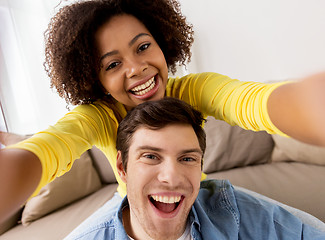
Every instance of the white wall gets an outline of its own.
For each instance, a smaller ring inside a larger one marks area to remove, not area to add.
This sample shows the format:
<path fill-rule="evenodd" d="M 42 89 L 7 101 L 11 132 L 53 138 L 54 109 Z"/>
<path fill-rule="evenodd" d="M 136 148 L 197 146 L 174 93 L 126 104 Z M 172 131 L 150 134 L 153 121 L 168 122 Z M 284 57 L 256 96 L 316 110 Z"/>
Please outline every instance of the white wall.
<path fill-rule="evenodd" d="M 325 70 L 325 0 L 212 0 L 180 0 L 183 12 L 194 26 L 196 39 L 193 48 L 193 61 L 189 68 L 190 71 L 214 71 L 242 80 L 265 81 L 300 77 L 312 73 Z"/>
<path fill-rule="evenodd" d="M 242 80 L 265 81 L 300 77 L 316 71 L 325 70 L 325 0 L 190 0 L 180 0 L 183 12 L 194 26 L 196 40 L 193 47 L 193 59 L 188 68 L 188 72 L 215 71 Z M 0 44 L 0 99 L 3 104 L 9 130 L 18 133 L 30 133 L 41 130 L 54 123 L 66 112 L 65 103 L 49 87 L 49 81 L 43 69 L 44 54 L 43 33 L 51 15 L 58 10 L 57 6 L 60 0 L 0 0 Z M 75 0 L 64 0 L 60 6 L 68 3 Z"/>

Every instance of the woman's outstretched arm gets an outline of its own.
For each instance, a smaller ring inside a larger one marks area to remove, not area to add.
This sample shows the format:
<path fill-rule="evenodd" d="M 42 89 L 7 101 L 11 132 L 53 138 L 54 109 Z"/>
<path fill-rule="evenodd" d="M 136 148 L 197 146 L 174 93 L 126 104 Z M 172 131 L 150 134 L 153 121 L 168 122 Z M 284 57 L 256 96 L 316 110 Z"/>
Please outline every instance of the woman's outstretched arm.
<path fill-rule="evenodd" d="M 0 152 L 0 225 L 11 215 L 20 208 L 33 193 L 37 187 L 40 181 L 41 177 L 42 169 L 41 164 L 37 156 L 30 152 L 26 150 L 16 149 L 2 149 Z"/>
<path fill-rule="evenodd" d="M 268 102 L 268 110 L 271 121 L 273 122 L 275 126 L 288 135 L 299 140 L 316 145 L 325 146 L 325 72 L 305 78 L 300 81 L 283 85 L 279 87 L 271 93 Z"/>

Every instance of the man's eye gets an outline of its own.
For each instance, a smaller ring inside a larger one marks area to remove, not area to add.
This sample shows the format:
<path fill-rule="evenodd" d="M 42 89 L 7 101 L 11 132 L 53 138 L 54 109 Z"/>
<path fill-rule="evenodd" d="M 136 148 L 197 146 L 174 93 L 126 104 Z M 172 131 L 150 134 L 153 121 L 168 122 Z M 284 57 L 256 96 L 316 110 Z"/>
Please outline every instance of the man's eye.
<path fill-rule="evenodd" d="M 109 65 L 106 69 L 106 71 L 107 71 L 114 68 L 119 65 L 119 62 L 114 62 L 110 64 Z"/>
<path fill-rule="evenodd" d="M 160 159 L 159 155 L 153 154 L 148 154 L 150 153 L 141 155 L 140 160 L 143 163 L 149 165 L 154 165 L 159 164 L 161 159 Z"/>
<path fill-rule="evenodd" d="M 197 160 L 191 157 L 184 157 L 183 159 L 182 157 L 182 161 L 187 162 L 194 162 Z"/>
<path fill-rule="evenodd" d="M 148 49 L 151 44 L 150 43 L 146 43 L 146 44 L 141 45 L 138 50 L 138 52 L 141 52 L 147 49 L 147 47 Z"/>
<path fill-rule="evenodd" d="M 156 156 L 151 154 L 146 154 L 148 155 L 144 155 L 144 157 L 150 159 L 155 160 L 158 158 Z"/>

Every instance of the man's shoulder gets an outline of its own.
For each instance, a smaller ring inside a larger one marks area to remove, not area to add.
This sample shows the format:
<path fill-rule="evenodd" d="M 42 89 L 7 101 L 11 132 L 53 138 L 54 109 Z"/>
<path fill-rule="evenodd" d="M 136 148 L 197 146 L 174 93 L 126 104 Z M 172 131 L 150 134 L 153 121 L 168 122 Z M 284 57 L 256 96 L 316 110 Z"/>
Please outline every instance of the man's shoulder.
<path fill-rule="evenodd" d="M 264 236 L 269 239 L 276 239 L 280 236 L 286 239 L 299 239 L 303 234 L 306 239 L 324 239 L 324 233 L 304 223 L 298 218 L 279 205 L 252 192 L 245 191 L 237 187 L 233 187 L 228 180 L 207 180 L 202 182 L 199 195 L 194 209 L 198 217 L 201 227 L 204 228 L 207 226 L 211 229 L 222 229 L 226 230 L 222 234 L 238 233 L 244 240 L 253 237 L 258 238 Z M 208 226 L 209 222 L 213 222 L 213 226 Z M 228 235 L 226 239 L 232 239 Z M 207 227 L 206 231 L 210 231 Z"/>
<path fill-rule="evenodd" d="M 77 240 L 100 239 L 111 240 L 116 239 L 128 239 L 128 238 L 124 229 L 122 219 L 122 213 L 124 208 L 128 206 L 128 202 L 125 196 L 124 199 L 119 203 L 118 207 L 114 211 L 110 210 L 112 214 L 109 212 L 105 214 L 101 214 L 100 217 L 93 218 L 91 223 L 86 228 L 88 229 L 81 229 L 80 231 L 74 232 L 63 240 Z"/>
<path fill-rule="evenodd" d="M 239 218 L 240 218 L 237 204 L 236 197 L 232 184 L 227 180 L 221 180 L 212 179 L 206 180 L 201 182 L 200 190 L 198 196 L 196 200 L 197 203 L 195 207 L 197 208 L 201 208 L 204 212 L 205 217 L 212 219 L 218 219 L 217 215 L 221 214 L 225 216 L 227 215 L 236 225 L 239 225 Z"/>
<path fill-rule="evenodd" d="M 220 180 L 212 179 L 210 180 L 205 180 L 201 182 L 200 190 L 197 198 L 192 208 L 191 217 L 199 226 L 200 231 L 202 235 L 203 239 L 210 239 L 214 236 L 217 236 L 221 239 L 236 239 L 238 235 L 240 223 L 240 215 L 237 206 L 233 187 L 228 180 Z"/>
<path fill-rule="evenodd" d="M 227 180 L 208 179 L 201 182 L 200 187 L 200 191 L 198 197 L 199 198 L 206 198 L 217 197 L 217 196 L 221 197 L 225 194 L 235 195 L 234 194 L 234 189 L 231 183 Z"/>
<path fill-rule="evenodd" d="M 87 231 L 82 232 L 73 234 L 68 236 L 65 240 L 79 240 L 98 239 L 115 239 L 116 231 L 116 226 L 115 222 L 116 222 L 114 217 L 104 222 L 99 223 L 98 225 L 94 225 L 87 229 Z"/>

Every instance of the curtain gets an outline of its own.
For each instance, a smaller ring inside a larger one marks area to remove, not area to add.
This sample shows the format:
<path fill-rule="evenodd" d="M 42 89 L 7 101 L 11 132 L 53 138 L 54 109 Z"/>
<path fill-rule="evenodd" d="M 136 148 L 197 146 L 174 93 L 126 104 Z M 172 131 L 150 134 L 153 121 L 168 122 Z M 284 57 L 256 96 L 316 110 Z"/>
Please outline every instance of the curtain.
<path fill-rule="evenodd" d="M 60 7 L 58 0 L 0 0 L 0 20 L 1 24 L 0 31 L 0 97 L 3 113 L 6 117 L 8 131 L 25 134 L 39 131 L 54 123 L 67 112 L 66 105 L 64 101 L 58 97 L 56 93 L 50 89 L 50 81 L 43 68 L 44 56 L 44 32 L 51 17 Z"/>
<path fill-rule="evenodd" d="M 4 116 L 3 108 L 0 100 L 0 131 L 2 131 L 7 132 L 8 130 L 8 128 L 6 120 Z"/>

